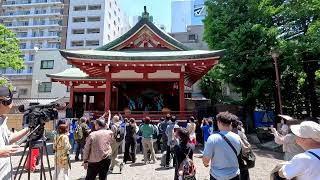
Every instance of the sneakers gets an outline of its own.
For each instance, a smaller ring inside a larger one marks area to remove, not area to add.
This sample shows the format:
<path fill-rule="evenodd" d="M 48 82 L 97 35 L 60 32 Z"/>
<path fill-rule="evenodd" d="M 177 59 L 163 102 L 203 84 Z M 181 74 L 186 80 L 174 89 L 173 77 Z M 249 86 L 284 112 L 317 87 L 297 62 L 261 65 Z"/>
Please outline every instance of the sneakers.
<path fill-rule="evenodd" d="M 120 172 L 121 174 L 124 166 L 124 165 L 122 162 L 119 167 L 120 168 Z"/>

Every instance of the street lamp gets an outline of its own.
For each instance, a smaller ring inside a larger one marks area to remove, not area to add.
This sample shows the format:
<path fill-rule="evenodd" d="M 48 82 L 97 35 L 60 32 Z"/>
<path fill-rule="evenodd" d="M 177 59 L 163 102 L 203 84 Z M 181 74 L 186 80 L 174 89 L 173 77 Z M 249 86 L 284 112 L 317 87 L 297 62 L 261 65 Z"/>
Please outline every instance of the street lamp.
<path fill-rule="evenodd" d="M 276 81 L 277 95 L 278 100 L 279 112 L 281 114 L 283 114 L 282 105 L 281 95 L 280 84 L 280 77 L 279 73 L 278 64 L 279 52 L 275 50 L 272 50 L 271 53 L 272 58 L 274 62 L 275 69 Z"/>

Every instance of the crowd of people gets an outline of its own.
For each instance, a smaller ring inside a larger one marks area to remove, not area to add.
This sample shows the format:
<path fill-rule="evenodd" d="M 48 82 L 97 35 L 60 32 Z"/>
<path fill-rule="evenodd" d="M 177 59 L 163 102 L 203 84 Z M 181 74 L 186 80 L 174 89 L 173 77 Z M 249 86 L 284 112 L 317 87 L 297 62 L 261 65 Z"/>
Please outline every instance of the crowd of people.
<path fill-rule="evenodd" d="M 68 179 L 71 167 L 70 156 L 75 151 L 75 160 L 83 162 L 83 166 L 86 171 L 86 180 L 94 180 L 98 175 L 100 180 L 107 179 L 108 172 L 112 172 L 115 167 L 119 167 L 120 174 L 128 162 L 136 163 L 136 156 L 137 146 L 139 143 L 144 156 L 143 164 L 157 163 L 156 152 L 162 152 L 161 165 L 166 168 L 170 167 L 172 160 L 175 171 L 173 176 L 175 180 L 196 180 L 196 166 L 193 162 L 193 156 L 198 137 L 196 119 L 191 116 L 185 126 L 179 126 L 176 117 L 169 114 L 160 119 L 159 123 L 154 123 L 149 117 L 145 117 L 142 123 L 138 124 L 135 119 L 123 118 L 119 113 L 111 118 L 111 112 L 109 111 L 99 118 L 91 122 L 86 118 L 81 118 L 77 121 L 59 120 L 56 128 L 58 133 L 54 140 L 53 147 L 55 154 L 55 180 L 62 173 L 65 180 Z M 213 119 L 204 119 L 199 128 L 203 130 L 204 149 L 202 155 L 203 166 L 209 167 L 210 180 L 250 180 L 248 169 L 254 166 L 254 155 L 244 131 L 242 125 L 237 116 L 229 112 L 221 112 Z M 273 178 L 278 179 L 319 180 L 320 176 L 318 169 L 320 162 L 320 125 L 312 121 L 299 122 L 295 120 L 287 120 L 287 127 L 281 128 L 280 132 L 272 128 L 276 143 L 282 144 L 285 155 L 285 162 L 277 165 L 271 173 Z M 8 119 L 5 115 L 9 112 L 12 106 L 12 93 L 10 88 L 2 84 L 0 90 L 0 179 L 7 180 L 12 179 L 12 168 L 10 156 L 18 151 L 20 146 L 14 144 L 31 131 L 28 127 L 16 132 L 10 132 L 6 123 Z M 119 162 L 117 156 L 122 146 L 124 150 L 123 162 Z"/>
<path fill-rule="evenodd" d="M 68 154 L 76 150 L 75 161 L 83 160 L 83 167 L 87 170 L 86 180 L 92 180 L 99 176 L 99 179 L 106 179 L 108 173 L 113 172 L 115 167 L 119 167 L 120 174 L 127 163 L 136 163 L 136 154 L 139 149 L 143 154 L 143 164 L 157 163 L 156 153 L 162 153 L 160 165 L 166 168 L 170 168 L 171 162 L 174 169 L 175 169 L 174 180 L 195 179 L 196 167 L 192 160 L 196 145 L 198 144 L 196 131 L 198 127 L 197 121 L 194 117 L 190 117 L 184 126 L 179 126 L 176 116 L 168 114 L 160 119 L 158 123 L 153 122 L 149 117 L 145 117 L 142 122 L 138 124 L 134 118 L 127 119 L 118 114 L 114 115 L 111 119 L 111 112 L 109 111 L 91 124 L 87 118 L 80 118 L 79 122 L 72 121 L 70 125 L 69 141 L 66 141 L 66 133 L 64 124 L 60 124 L 58 128 L 59 135 L 55 143 L 56 152 L 58 155 L 56 175 L 63 171 L 66 180 L 69 171 Z M 204 145 L 202 153 L 203 166 L 210 167 L 210 180 L 220 180 L 224 179 L 237 180 L 250 180 L 249 169 L 253 167 L 247 164 L 248 159 L 246 156 L 253 155 L 251 145 L 246 136 L 242 123 L 237 116 L 229 112 L 221 112 L 215 118 L 203 119 L 200 124 Z M 312 177 L 312 179 L 320 178 L 319 172 L 309 172 L 320 164 L 320 159 L 317 159 L 320 154 L 320 125 L 316 123 L 308 121 L 299 124 L 297 120 L 291 120 L 286 122 L 287 128 L 281 128 L 279 133 L 275 128 L 270 128 L 275 137 L 275 142 L 283 145 L 286 163 L 278 165 L 272 173 L 272 177 L 282 178 L 303 177 Z M 123 162 L 118 162 L 117 157 L 119 153 L 119 149 L 123 149 Z M 306 165 L 297 164 L 305 161 L 306 162 L 310 161 L 310 164 Z M 302 174 L 304 169 L 306 174 Z"/>

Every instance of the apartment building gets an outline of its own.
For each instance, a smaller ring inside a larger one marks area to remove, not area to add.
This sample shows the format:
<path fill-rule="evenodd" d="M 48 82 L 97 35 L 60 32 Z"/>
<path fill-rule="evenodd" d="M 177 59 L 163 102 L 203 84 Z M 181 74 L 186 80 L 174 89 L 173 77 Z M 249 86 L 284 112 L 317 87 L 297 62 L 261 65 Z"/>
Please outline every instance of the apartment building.
<path fill-rule="evenodd" d="M 17 88 L 17 97 L 30 97 L 31 93 L 30 89 L 32 82 L 33 67 L 36 53 L 39 49 L 44 50 L 50 50 L 64 48 L 66 47 L 67 25 L 68 16 L 69 0 L 3 0 L 0 5 L 1 20 L 4 25 L 11 30 L 16 33 L 17 38 L 20 40 L 20 48 L 22 52 L 22 56 L 25 62 L 25 69 L 16 71 L 11 69 L 1 69 L 0 73 L 9 77 Z"/>
<path fill-rule="evenodd" d="M 92 49 L 107 43 L 113 40 L 129 30 L 129 20 L 128 18 L 119 6 L 118 0 L 97 0 L 93 1 L 83 0 L 70 0 L 69 18 L 67 40 L 67 49 Z"/>
<path fill-rule="evenodd" d="M 130 29 L 129 23 L 129 19 L 119 5 L 119 0 L 97 0 L 93 1 L 83 0 L 70 0 L 67 34 L 66 45 L 66 49 L 93 49 L 109 42 L 113 40 L 126 32 Z M 35 58 L 32 80 L 32 90 L 31 97 L 45 97 L 49 98 L 64 97 L 69 97 L 69 90 L 67 86 L 54 82 L 50 82 L 50 79 L 46 77 L 46 74 L 54 74 L 63 71 L 71 67 L 60 54 L 58 50 L 44 50 L 40 49 Z"/>

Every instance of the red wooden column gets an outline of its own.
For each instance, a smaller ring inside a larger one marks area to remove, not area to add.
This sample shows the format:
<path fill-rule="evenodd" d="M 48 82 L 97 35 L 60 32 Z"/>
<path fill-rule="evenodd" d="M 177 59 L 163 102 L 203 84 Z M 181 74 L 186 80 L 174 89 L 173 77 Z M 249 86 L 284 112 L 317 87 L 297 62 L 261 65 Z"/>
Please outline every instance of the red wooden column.
<path fill-rule="evenodd" d="M 105 69 L 106 73 L 106 81 L 105 96 L 105 111 L 106 113 L 109 109 L 110 111 L 111 97 L 111 73 L 109 72 L 109 68 L 107 65 Z"/>
<path fill-rule="evenodd" d="M 183 65 L 181 68 L 179 83 L 179 97 L 180 111 L 183 112 L 185 111 L 185 106 L 184 91 L 184 75 L 185 69 Z"/>
<path fill-rule="evenodd" d="M 70 87 L 69 85 L 70 89 L 70 95 L 69 104 L 70 108 L 73 108 L 74 100 L 74 86 L 72 85 L 72 81 Z"/>

